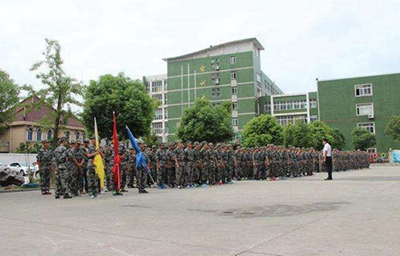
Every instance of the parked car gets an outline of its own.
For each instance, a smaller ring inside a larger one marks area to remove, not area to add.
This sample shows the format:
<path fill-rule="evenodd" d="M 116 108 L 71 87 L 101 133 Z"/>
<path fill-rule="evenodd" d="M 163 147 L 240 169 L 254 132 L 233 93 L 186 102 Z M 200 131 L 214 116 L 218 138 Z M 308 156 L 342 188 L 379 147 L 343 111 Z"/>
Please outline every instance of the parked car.
<path fill-rule="evenodd" d="M 5 163 L 1 162 L 0 163 L 0 171 L 8 171 L 8 167 Z"/>
<path fill-rule="evenodd" d="M 32 165 L 31 165 L 35 180 L 36 179 L 40 179 L 39 167 L 37 163 L 38 162 L 33 162 Z"/>
<path fill-rule="evenodd" d="M 19 172 L 22 176 L 28 175 L 29 172 L 34 170 L 34 169 L 25 162 L 13 162 L 9 164 L 8 167 L 11 171 Z"/>

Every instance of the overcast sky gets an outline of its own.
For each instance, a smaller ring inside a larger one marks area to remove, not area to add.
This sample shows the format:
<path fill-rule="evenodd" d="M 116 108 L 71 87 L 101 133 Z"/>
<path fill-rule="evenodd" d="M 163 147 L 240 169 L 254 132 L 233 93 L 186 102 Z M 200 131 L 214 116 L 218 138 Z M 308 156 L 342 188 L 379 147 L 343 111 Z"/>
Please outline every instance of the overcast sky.
<path fill-rule="evenodd" d="M 62 47 L 62 54 L 67 74 L 85 82 L 105 74 L 117 74 L 123 71 L 128 77 L 141 79 L 143 75 L 167 74 L 167 65 L 161 58 L 172 57 L 192 52 L 222 43 L 245 38 L 256 37 L 265 48 L 261 55 L 262 70 L 286 93 L 316 91 L 316 78 L 323 80 L 348 77 L 400 72 L 400 1 L 368 0 L 325 1 L 321 0 L 265 1 L 235 0 L 225 1 L 207 0 L 187 1 L 165 0 L 161 1 L 121 0 L 0 0 L 0 68 L 7 72 L 19 84 L 31 84 L 38 89 L 40 83 L 29 69 L 33 63 L 41 59 L 45 46 L 44 38 L 58 39 Z"/>

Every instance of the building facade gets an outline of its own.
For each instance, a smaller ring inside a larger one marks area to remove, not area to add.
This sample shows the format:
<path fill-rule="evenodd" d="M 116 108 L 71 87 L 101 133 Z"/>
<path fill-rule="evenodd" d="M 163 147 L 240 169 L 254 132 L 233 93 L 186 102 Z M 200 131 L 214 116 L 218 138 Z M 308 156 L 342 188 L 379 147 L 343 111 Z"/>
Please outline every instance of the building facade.
<path fill-rule="evenodd" d="M 394 74 L 360 77 L 341 79 L 318 81 L 319 115 L 321 120 L 325 122 L 331 127 L 339 129 L 345 135 L 346 141 L 346 146 L 348 150 L 353 149 L 351 135 L 354 128 L 364 128 L 376 135 L 377 143 L 373 148 L 369 149 L 370 152 L 387 152 L 390 148 L 395 149 L 400 148 L 399 143 L 395 143 L 392 138 L 384 133 L 385 128 L 392 115 L 400 115 L 400 73 Z"/>
<path fill-rule="evenodd" d="M 268 114 L 276 118 L 276 119 L 282 126 L 286 126 L 290 123 L 294 124 L 295 122 L 300 121 L 307 123 L 310 123 L 319 119 L 318 114 L 318 92 L 307 92 L 309 93 L 285 94 L 277 95 L 265 96 L 260 99 L 260 104 L 262 107 L 262 114 Z"/>
<path fill-rule="evenodd" d="M 6 153 L 11 152 L 15 152 L 21 143 L 27 143 L 29 144 L 40 143 L 45 140 L 51 140 L 55 134 L 52 128 L 44 128 L 40 123 L 44 117 L 50 113 L 56 111 L 51 107 L 45 105 L 47 104 L 40 102 L 40 108 L 35 107 L 40 99 L 35 96 L 28 98 L 21 102 L 21 106 L 17 110 L 15 120 L 10 125 L 9 129 L 0 135 L 0 141 L 1 145 L 0 152 Z M 84 126 L 75 116 L 69 118 L 66 126 L 59 136 L 65 136 L 70 141 L 79 139 L 81 140 L 85 139 L 85 131 Z"/>
<path fill-rule="evenodd" d="M 260 98 L 267 95 L 284 94 L 271 79 L 269 79 L 261 69 L 260 52 L 265 49 L 256 38 L 250 38 L 229 42 L 214 46 L 195 52 L 179 56 L 164 59 L 167 63 L 168 69 L 167 73 L 168 89 L 167 93 L 168 113 L 168 140 L 176 140 L 175 134 L 179 126 L 180 119 L 183 114 L 185 109 L 194 103 L 195 99 L 204 97 L 210 100 L 214 105 L 226 101 L 232 102 L 232 125 L 236 134 L 240 134 L 247 122 L 261 113 Z"/>
<path fill-rule="evenodd" d="M 148 76 L 144 77 L 144 82 L 146 86 L 146 90 L 150 95 L 152 97 L 156 99 L 160 102 L 160 106 L 155 110 L 155 114 L 154 119 L 152 123 L 152 133 L 158 136 L 160 142 L 167 142 L 168 134 L 168 109 L 167 90 L 168 92 L 167 83 L 167 75 L 165 74 L 161 75 Z"/>

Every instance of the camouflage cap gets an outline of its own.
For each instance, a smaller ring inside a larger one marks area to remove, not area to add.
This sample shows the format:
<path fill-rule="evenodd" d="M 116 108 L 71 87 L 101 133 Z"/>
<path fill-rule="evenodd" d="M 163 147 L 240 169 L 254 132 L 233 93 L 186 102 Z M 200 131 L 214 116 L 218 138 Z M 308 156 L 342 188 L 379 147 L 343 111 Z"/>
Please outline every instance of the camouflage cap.
<path fill-rule="evenodd" d="M 90 140 L 86 139 L 85 138 L 84 143 L 90 143 Z"/>
<path fill-rule="evenodd" d="M 200 143 L 196 141 L 194 143 L 195 147 L 196 146 L 200 145 Z"/>
<path fill-rule="evenodd" d="M 137 138 L 136 141 L 138 144 L 144 144 L 144 142 L 141 138 Z"/>
<path fill-rule="evenodd" d="M 213 146 L 213 143 L 211 142 L 207 145 L 212 146 Z"/>
<path fill-rule="evenodd" d="M 91 136 L 90 139 L 93 140 L 91 139 L 96 139 L 96 137 L 95 136 Z"/>
<path fill-rule="evenodd" d="M 81 140 L 77 140 L 73 143 L 78 144 L 82 144 Z"/>
<path fill-rule="evenodd" d="M 189 140 L 185 143 L 187 144 L 191 144 L 193 143 Z"/>
<path fill-rule="evenodd" d="M 60 143 L 64 141 L 67 141 L 67 138 L 63 136 L 64 137 L 60 137 L 59 140 Z"/>
<path fill-rule="evenodd" d="M 156 149 L 156 145 L 152 145 L 151 149 L 152 147 L 152 149 Z"/>

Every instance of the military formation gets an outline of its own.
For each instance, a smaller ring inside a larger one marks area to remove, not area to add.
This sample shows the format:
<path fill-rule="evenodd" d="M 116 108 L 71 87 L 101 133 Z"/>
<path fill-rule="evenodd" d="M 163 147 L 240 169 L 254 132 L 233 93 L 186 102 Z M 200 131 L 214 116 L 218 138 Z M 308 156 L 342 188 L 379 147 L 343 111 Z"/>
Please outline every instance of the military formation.
<path fill-rule="evenodd" d="M 321 152 L 312 148 L 280 147 L 282 146 L 269 145 L 262 147 L 246 148 L 229 144 L 216 144 L 205 142 L 185 142 L 179 141 L 167 144 L 162 143 L 157 146 L 147 147 L 143 141 L 138 140 L 140 148 L 148 166 L 137 165 L 136 152 L 132 148 L 128 149 L 124 143 L 118 143 L 118 159 L 114 155 L 113 145 L 107 145 L 95 151 L 94 138 L 90 140 L 85 140 L 83 144 L 79 141 L 69 144 L 66 138 L 60 138 L 60 144 L 54 151 L 50 150 L 48 140 L 44 143 L 43 148 L 39 150 L 37 158 L 41 176 L 41 187 L 43 195 L 50 195 L 50 173 L 53 164 L 55 171 L 55 199 L 62 197 L 66 199 L 87 194 L 92 198 L 96 198 L 101 193 L 112 191 L 113 195 L 120 195 L 124 192 L 128 192 L 127 188 L 137 188 L 140 194 L 147 193 L 146 187 L 156 186 L 160 189 L 173 188 L 184 189 L 226 184 L 231 184 L 235 181 L 246 180 L 274 180 L 312 175 L 316 172 L 325 171 Z M 333 150 L 333 157 L 334 171 L 342 171 L 369 168 L 368 153 L 361 151 L 343 151 Z M 99 178 L 95 172 L 94 157 L 99 154 L 103 157 L 105 172 L 105 189 L 101 192 Z"/>

